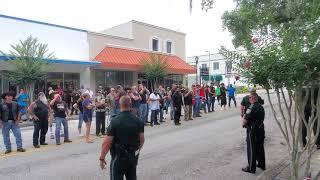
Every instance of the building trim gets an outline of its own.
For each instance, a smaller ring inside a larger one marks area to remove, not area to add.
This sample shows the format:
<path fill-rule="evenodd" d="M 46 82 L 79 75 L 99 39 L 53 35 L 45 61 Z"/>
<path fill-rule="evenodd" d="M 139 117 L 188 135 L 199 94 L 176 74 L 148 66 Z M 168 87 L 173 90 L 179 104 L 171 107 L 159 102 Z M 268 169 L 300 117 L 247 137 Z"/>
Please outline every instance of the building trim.
<path fill-rule="evenodd" d="M 100 62 L 87 60 L 87 61 L 78 60 L 62 59 L 46 59 L 48 63 L 66 64 L 71 65 L 69 64 L 76 65 L 86 65 L 91 66 L 98 65 L 102 64 Z M 0 56 L 0 61 L 3 60 L 1 61 L 13 60 L 14 58 L 15 57 L 4 56 Z"/>
<path fill-rule="evenodd" d="M 0 18 L 4 18 L 16 20 L 20 21 L 24 21 L 25 22 L 37 24 L 49 26 L 61 28 L 71 30 L 83 32 L 88 32 L 87 30 L 83 30 L 83 29 L 76 28 L 65 26 L 54 24 L 44 22 L 33 20 L 27 19 L 16 17 L 4 15 L 0 14 Z"/>
<path fill-rule="evenodd" d="M 182 57 L 180 57 L 177 55 L 163 52 L 155 51 L 144 49 L 136 48 L 125 46 L 110 44 L 106 44 L 106 47 L 110 47 L 129 50 L 135 51 L 144 52 L 150 53 L 163 55 L 170 56 L 176 56 L 184 60 L 185 61 Z"/>
<path fill-rule="evenodd" d="M 150 27 L 155 28 L 157 29 L 171 32 L 183 35 L 184 35 L 185 37 L 186 33 L 181 32 L 166 28 L 161 27 L 154 25 L 143 22 L 138 21 L 136 20 L 132 20 L 131 22 L 136 24 L 140 24 L 141 25 Z"/>
<path fill-rule="evenodd" d="M 107 34 L 98 32 L 89 31 L 86 33 L 90 34 L 100 36 L 113 38 L 117 39 L 131 41 L 135 39 L 133 38 L 129 38 L 117 36 Z"/>

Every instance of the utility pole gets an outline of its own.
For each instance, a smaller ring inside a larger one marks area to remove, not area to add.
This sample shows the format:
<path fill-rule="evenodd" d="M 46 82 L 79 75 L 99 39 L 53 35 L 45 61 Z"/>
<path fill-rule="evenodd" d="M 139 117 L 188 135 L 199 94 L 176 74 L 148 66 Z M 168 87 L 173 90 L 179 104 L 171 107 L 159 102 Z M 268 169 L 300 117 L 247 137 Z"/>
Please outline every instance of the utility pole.
<path fill-rule="evenodd" d="M 195 56 L 196 70 L 196 84 L 198 84 L 198 65 L 199 57 L 197 56 Z M 200 78 L 201 78 L 201 77 L 200 76 Z"/>

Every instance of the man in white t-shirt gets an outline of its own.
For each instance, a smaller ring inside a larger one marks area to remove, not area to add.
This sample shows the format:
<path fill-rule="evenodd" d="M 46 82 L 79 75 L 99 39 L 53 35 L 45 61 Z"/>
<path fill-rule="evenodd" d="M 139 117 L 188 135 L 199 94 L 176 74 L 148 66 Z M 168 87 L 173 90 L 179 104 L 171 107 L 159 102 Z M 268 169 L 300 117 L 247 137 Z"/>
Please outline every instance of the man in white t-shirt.
<path fill-rule="evenodd" d="M 151 122 L 150 124 L 151 126 L 156 125 L 160 125 L 157 120 L 157 118 L 160 108 L 160 98 L 158 90 L 155 90 L 154 92 L 150 94 L 149 100 L 150 104 L 149 102 L 149 107 L 151 110 Z"/>

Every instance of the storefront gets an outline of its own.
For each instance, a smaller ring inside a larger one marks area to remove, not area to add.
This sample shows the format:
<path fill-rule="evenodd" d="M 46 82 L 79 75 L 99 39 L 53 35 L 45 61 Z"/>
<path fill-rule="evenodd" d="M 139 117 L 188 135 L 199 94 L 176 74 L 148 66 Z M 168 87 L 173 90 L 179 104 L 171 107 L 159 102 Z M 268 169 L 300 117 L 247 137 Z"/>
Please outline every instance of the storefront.
<path fill-rule="evenodd" d="M 180 58 L 178 56 L 152 52 L 148 51 L 143 51 L 125 48 L 108 46 L 104 49 L 95 57 L 95 61 L 101 62 L 100 68 L 95 71 L 95 77 L 96 83 L 105 87 L 113 86 L 119 84 L 125 86 L 129 86 L 140 83 L 145 83 L 149 88 L 149 84 L 143 75 L 143 61 L 150 59 L 150 54 L 154 53 L 162 59 L 164 59 L 167 67 L 166 70 L 168 74 L 165 78 L 161 80 L 160 84 L 166 86 L 164 87 L 169 87 L 173 84 L 184 84 L 184 75 L 191 73 L 195 73 L 195 69 Z"/>
<path fill-rule="evenodd" d="M 90 80 L 87 79 L 86 74 L 91 69 L 96 66 L 99 66 L 100 62 L 91 61 L 77 60 L 54 59 L 52 60 L 48 60 L 50 69 L 50 72 L 46 73 L 42 80 L 35 82 L 35 94 L 38 92 L 43 92 L 47 93 L 49 87 L 56 89 L 58 85 L 64 89 L 64 90 L 78 88 L 82 85 L 89 88 L 91 87 Z M 20 86 L 14 82 L 9 81 L 4 75 L 0 75 L 0 89 L 1 93 L 9 91 L 17 93 L 19 90 Z M 9 70 L 14 71 L 14 67 L 12 67 L 5 57 L 1 56 L 0 59 L 0 73 L 4 70 Z"/>
<path fill-rule="evenodd" d="M 134 82 L 133 80 L 134 72 L 126 71 L 119 71 L 105 70 L 97 69 L 99 70 L 95 70 L 95 74 L 96 86 L 109 87 L 113 87 L 117 85 L 120 85 L 125 87 L 127 86 L 131 86 Z"/>

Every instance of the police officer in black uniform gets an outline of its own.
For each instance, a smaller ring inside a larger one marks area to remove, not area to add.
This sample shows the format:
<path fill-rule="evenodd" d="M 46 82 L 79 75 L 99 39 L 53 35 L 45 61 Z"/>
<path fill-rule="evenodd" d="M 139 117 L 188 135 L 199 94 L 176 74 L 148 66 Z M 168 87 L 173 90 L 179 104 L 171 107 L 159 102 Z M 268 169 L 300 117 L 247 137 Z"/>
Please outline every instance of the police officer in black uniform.
<path fill-rule="evenodd" d="M 144 143 L 144 125 L 139 118 L 135 117 L 131 112 L 131 98 L 126 95 L 120 98 L 120 114 L 113 119 L 107 129 L 107 135 L 104 140 L 102 146 L 101 154 L 99 159 L 101 168 L 105 169 L 106 164 L 105 157 L 109 150 L 111 151 L 110 175 L 112 180 L 123 180 L 124 175 L 127 180 L 137 180 L 136 169 L 136 165 L 137 167 L 139 153 Z"/>
<path fill-rule="evenodd" d="M 251 104 L 247 110 L 243 117 L 243 127 L 247 128 L 247 144 L 248 166 L 244 168 L 242 168 L 242 171 L 250 173 L 255 173 L 257 167 L 262 168 L 260 169 L 264 170 L 266 169 L 265 162 L 264 140 L 265 136 L 264 124 L 265 112 L 263 107 L 258 101 L 258 96 L 256 93 L 252 92 L 251 94 L 250 92 L 249 100 Z M 256 162 L 257 160 L 258 164 L 257 166 Z"/>
<path fill-rule="evenodd" d="M 249 97 L 251 95 L 247 95 L 242 99 L 241 104 L 241 117 L 243 117 L 246 112 L 246 110 L 250 107 L 251 103 L 250 104 Z M 258 102 L 262 105 L 264 104 L 264 100 L 259 96 L 258 97 Z M 256 90 L 254 89 L 252 89 L 251 88 L 250 93 L 256 93 Z"/>

